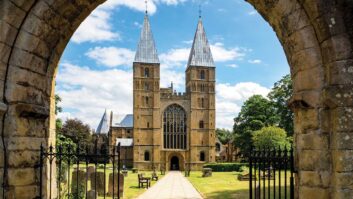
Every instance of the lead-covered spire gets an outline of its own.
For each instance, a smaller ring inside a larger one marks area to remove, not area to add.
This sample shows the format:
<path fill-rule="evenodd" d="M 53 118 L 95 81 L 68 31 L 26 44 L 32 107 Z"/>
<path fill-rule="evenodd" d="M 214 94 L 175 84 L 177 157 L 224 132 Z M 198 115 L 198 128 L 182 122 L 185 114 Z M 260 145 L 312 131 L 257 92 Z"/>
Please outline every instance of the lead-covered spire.
<path fill-rule="evenodd" d="M 210 47 L 203 25 L 201 17 L 200 16 L 198 23 L 196 32 L 194 38 L 193 44 L 190 53 L 188 62 L 188 66 L 202 66 L 213 67 L 215 66 L 213 58 Z"/>
<path fill-rule="evenodd" d="M 136 53 L 134 62 L 145 63 L 160 63 L 159 60 L 155 43 L 151 29 L 148 14 L 147 16 L 147 12 L 144 18 L 144 22 L 141 34 L 140 39 Z"/>

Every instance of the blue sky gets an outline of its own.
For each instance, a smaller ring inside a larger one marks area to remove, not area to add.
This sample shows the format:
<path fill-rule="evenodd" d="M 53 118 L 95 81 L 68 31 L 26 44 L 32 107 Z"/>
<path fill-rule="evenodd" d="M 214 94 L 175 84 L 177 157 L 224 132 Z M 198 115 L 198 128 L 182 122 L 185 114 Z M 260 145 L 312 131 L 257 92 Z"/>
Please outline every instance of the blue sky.
<path fill-rule="evenodd" d="M 216 105 L 217 115 L 217 128 L 231 128 L 233 119 L 240 110 L 242 103 L 249 97 L 254 94 L 266 95 L 275 82 L 290 71 L 282 48 L 272 29 L 253 8 L 251 5 L 241 0 L 211 0 L 207 1 L 185 0 L 149 0 L 148 7 L 151 24 L 161 63 L 161 86 L 167 87 L 173 80 L 178 91 L 184 91 L 184 75 L 185 67 L 198 19 L 200 1 L 202 5 L 202 18 L 217 67 Z M 89 124 L 92 128 L 96 127 L 105 109 L 113 111 L 117 121 L 125 114 L 132 112 L 132 63 L 139 38 L 144 15 L 145 5 L 144 0 L 109 0 L 99 7 L 83 22 L 71 39 L 60 61 L 56 91 L 63 99 L 62 105 L 64 110 L 58 117 L 64 119 L 76 117 Z"/>

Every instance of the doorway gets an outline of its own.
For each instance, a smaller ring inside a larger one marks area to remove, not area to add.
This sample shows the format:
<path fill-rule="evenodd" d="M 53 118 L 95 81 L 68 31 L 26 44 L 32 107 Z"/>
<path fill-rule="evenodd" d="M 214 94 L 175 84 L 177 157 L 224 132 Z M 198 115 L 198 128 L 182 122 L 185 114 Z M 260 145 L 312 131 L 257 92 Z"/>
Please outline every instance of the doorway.
<path fill-rule="evenodd" d="M 179 158 L 177 156 L 173 156 L 171 159 L 170 166 L 170 170 L 180 170 L 179 165 Z"/>

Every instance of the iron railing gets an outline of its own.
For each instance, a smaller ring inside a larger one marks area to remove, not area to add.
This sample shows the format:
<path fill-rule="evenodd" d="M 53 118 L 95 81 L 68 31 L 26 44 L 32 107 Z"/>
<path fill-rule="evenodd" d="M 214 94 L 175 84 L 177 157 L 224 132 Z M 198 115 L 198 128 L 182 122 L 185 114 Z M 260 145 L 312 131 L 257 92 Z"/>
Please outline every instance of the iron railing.
<path fill-rule="evenodd" d="M 92 198 L 97 199 L 98 197 L 118 199 L 122 198 L 123 188 L 122 184 L 124 180 L 122 174 L 121 175 L 120 143 L 113 152 L 112 154 L 104 153 L 99 153 L 96 147 L 93 151 L 87 148 L 83 149 L 78 146 L 74 148 L 70 145 L 65 147 L 61 146 L 54 147 L 50 146 L 47 150 L 41 145 L 39 166 L 40 172 L 39 181 L 40 185 L 38 198 L 54 199 L 77 199 Z M 109 184 L 107 184 L 107 174 L 109 174 Z M 107 185 L 109 185 L 108 192 L 107 191 Z"/>
<path fill-rule="evenodd" d="M 285 149 L 283 150 L 279 149 L 269 150 L 271 149 L 257 150 L 251 150 L 249 157 L 249 198 L 251 199 L 255 198 L 256 199 L 288 199 L 286 198 L 294 199 L 294 178 L 295 172 L 294 167 L 293 148 L 289 149 Z"/>

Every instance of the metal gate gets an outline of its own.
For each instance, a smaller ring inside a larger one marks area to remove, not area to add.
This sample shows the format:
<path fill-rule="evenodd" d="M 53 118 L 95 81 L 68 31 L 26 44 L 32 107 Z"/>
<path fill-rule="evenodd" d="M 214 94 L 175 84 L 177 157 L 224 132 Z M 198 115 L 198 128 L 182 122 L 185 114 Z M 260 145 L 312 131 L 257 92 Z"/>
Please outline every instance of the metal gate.
<path fill-rule="evenodd" d="M 256 199 L 288 199 L 294 199 L 294 177 L 295 173 L 294 169 L 293 156 L 293 148 L 289 149 L 283 149 L 285 150 L 278 149 L 272 150 L 268 149 L 260 150 L 252 150 L 249 155 L 249 198 L 251 199 L 255 198 Z"/>
<path fill-rule="evenodd" d="M 60 199 L 75 199 L 92 198 L 97 199 L 98 197 L 120 199 L 123 192 L 123 187 L 120 182 L 124 180 L 120 171 L 120 143 L 118 144 L 110 155 L 107 151 L 103 153 L 99 151 L 96 146 L 92 151 L 87 148 L 83 149 L 78 146 L 74 148 L 70 145 L 64 147 L 60 146 L 55 147 L 51 146 L 47 149 L 41 146 L 40 153 L 40 160 L 39 167 L 40 173 L 39 180 L 40 186 L 38 198 L 43 198 L 45 193 L 45 197 L 49 199 L 55 198 Z M 108 181 L 109 181 L 109 186 L 107 191 Z M 107 175 L 110 177 L 107 181 Z"/>

